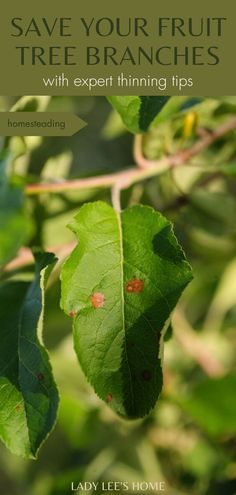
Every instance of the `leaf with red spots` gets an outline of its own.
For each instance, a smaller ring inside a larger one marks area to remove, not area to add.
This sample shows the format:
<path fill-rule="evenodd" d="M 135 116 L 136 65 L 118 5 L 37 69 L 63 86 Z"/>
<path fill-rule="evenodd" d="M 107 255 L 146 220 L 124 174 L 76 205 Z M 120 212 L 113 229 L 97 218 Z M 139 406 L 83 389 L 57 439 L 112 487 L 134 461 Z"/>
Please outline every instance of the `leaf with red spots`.
<path fill-rule="evenodd" d="M 27 458 L 35 458 L 40 447 L 54 426 L 58 404 L 58 393 L 53 377 L 48 355 L 42 341 L 42 328 L 44 304 L 44 286 L 55 261 L 54 255 L 50 253 L 41 253 L 36 255 L 36 261 L 35 276 L 32 282 L 17 281 L 13 280 L 0 285 L 0 338 L 1 342 L 0 353 L 0 437 L 12 452 Z"/>
<path fill-rule="evenodd" d="M 126 291 L 129 292 L 138 293 L 142 292 L 144 288 L 144 284 L 143 280 L 136 278 L 132 278 L 134 279 L 129 280 L 126 286 Z"/>
<path fill-rule="evenodd" d="M 100 292 L 96 292 L 92 294 L 90 298 L 92 304 L 95 310 L 96 309 L 101 308 L 103 307 L 105 302 L 105 298 L 103 294 Z"/>
<path fill-rule="evenodd" d="M 76 311 L 73 310 L 69 312 L 69 316 L 72 318 L 74 318 L 76 315 L 77 314 Z"/>
<path fill-rule="evenodd" d="M 75 349 L 84 372 L 98 395 L 116 412 L 124 417 L 135 418 L 144 416 L 154 407 L 162 387 L 162 352 L 164 332 L 168 325 L 170 316 L 183 290 L 192 278 L 191 269 L 174 235 L 171 224 L 159 213 L 149 207 L 135 206 L 118 214 L 107 204 L 99 202 L 82 206 L 70 227 L 78 237 L 79 243 L 62 268 L 62 307 L 68 315 L 73 311 L 77 314 L 73 320 Z"/>

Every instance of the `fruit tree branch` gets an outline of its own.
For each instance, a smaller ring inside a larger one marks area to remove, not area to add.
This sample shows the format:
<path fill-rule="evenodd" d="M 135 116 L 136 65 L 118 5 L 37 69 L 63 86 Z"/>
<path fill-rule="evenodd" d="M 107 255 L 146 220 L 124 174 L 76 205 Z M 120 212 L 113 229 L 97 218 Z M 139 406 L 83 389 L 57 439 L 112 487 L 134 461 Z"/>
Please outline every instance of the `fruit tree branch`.
<path fill-rule="evenodd" d="M 157 160 L 149 160 L 144 157 L 142 153 L 142 139 L 141 135 L 137 135 L 135 139 L 134 154 L 135 161 L 137 166 L 115 173 L 87 178 L 77 179 L 62 182 L 29 184 L 25 186 L 27 195 L 35 195 L 43 193 L 59 193 L 72 190 L 91 188 L 107 188 L 119 185 L 120 190 L 125 189 L 138 182 L 159 175 L 170 168 L 186 163 L 192 158 L 200 153 L 226 134 L 236 129 L 236 116 L 229 120 L 210 133 L 203 136 L 189 148 Z"/>

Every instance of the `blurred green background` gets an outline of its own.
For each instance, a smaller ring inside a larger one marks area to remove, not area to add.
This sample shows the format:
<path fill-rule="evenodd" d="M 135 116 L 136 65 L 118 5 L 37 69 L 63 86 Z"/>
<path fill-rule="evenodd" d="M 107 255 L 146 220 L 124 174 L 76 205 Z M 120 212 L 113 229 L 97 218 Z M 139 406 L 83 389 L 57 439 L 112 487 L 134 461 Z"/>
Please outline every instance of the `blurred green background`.
<path fill-rule="evenodd" d="M 236 461 L 235 457 L 236 405 L 235 347 L 236 331 L 236 132 L 231 132 L 186 164 L 134 186 L 121 194 L 123 207 L 139 202 L 151 205 L 165 214 L 174 224 L 175 232 L 194 270 L 194 279 L 185 292 L 175 312 L 165 347 L 164 387 L 162 395 L 153 413 L 142 421 L 126 422 L 118 418 L 96 396 L 82 374 L 74 352 L 71 333 L 71 321 L 60 309 L 60 285 L 56 271 L 47 289 L 44 339 L 50 353 L 54 374 L 60 390 L 61 401 L 57 425 L 42 449 L 37 461 L 27 461 L 13 456 L 1 443 L 0 448 L 0 495 L 71 495 L 71 482 L 106 480 L 125 481 L 165 481 L 167 495 L 236 495 Z M 0 97 L 0 110 L 9 110 L 15 103 L 18 108 L 75 112 L 89 124 L 79 133 L 69 138 L 14 137 L 7 142 L 12 154 L 13 173 L 28 182 L 51 181 L 116 172 L 134 164 L 132 153 L 133 136 L 126 131 L 117 115 L 103 97 L 43 97 L 27 99 L 17 104 L 18 99 Z M 202 136 L 236 114 L 236 97 L 212 99 L 173 97 L 166 111 L 158 117 L 144 139 L 144 150 L 147 157 L 152 159 L 189 147 Z M 27 246 L 41 246 L 48 249 L 73 242 L 73 235 L 66 226 L 83 202 L 100 199 L 110 202 L 110 191 L 95 189 L 54 194 L 45 194 L 27 199 L 27 208 L 32 223 Z M 24 271 L 25 277 L 31 268 L 27 267 Z"/>

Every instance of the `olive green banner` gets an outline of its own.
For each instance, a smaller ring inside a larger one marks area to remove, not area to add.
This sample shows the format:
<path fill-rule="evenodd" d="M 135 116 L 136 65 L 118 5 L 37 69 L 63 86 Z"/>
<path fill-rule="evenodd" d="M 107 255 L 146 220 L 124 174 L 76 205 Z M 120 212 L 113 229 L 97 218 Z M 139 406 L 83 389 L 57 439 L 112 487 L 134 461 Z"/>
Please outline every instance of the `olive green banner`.
<path fill-rule="evenodd" d="M 0 112 L 0 135 L 5 136 L 71 136 L 73 135 L 85 127 L 88 124 L 74 114 L 67 112 Z"/>
<path fill-rule="evenodd" d="M 212 0 L 200 0 L 193 2 L 186 0 L 150 0 L 146 2 L 136 0 L 113 2 L 109 0 L 93 1 L 55 0 L 35 2 L 31 0 L 8 0 L 1 11 L 0 42 L 1 73 L 0 84 L 0 94 L 18 96 L 22 94 L 57 95 L 130 95 L 134 94 L 145 95 L 165 94 L 174 95 L 235 95 L 236 85 L 235 55 L 236 7 L 235 1 L 219 2 Z"/>

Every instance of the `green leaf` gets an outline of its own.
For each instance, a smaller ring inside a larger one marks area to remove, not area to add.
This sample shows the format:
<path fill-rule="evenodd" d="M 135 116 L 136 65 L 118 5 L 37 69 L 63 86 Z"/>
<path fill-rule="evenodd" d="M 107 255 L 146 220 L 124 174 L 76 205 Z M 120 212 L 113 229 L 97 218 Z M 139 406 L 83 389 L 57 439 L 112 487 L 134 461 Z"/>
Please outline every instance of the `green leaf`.
<path fill-rule="evenodd" d="M 8 159 L 0 160 L 0 267 L 13 258 L 18 250 L 26 240 L 29 234 L 30 228 L 30 224 L 25 208 L 22 188 L 17 184 L 12 183 L 8 176 L 8 168 L 9 164 Z"/>
<path fill-rule="evenodd" d="M 48 355 L 42 341 L 42 328 L 44 301 L 44 287 L 48 276 L 55 262 L 54 254 L 46 253 L 36 255 L 35 278 L 31 283 L 15 281 L 7 282 L 0 287 L 0 339 L 1 343 L 0 352 L 0 436 L 7 446 L 13 453 L 29 458 L 35 458 L 40 447 L 54 425 L 58 406 L 58 392 L 53 378 Z"/>
<path fill-rule="evenodd" d="M 169 99 L 171 97 L 167 96 L 159 96 L 161 97 L 153 96 L 141 96 L 141 105 L 139 115 L 139 126 L 141 131 L 143 132 L 147 131 L 148 128 L 154 119 L 160 112 Z"/>
<path fill-rule="evenodd" d="M 120 114 L 122 119 L 128 130 L 134 133 L 146 132 L 149 126 L 157 115 L 158 115 L 170 97 L 168 96 L 111 96 L 107 98 L 111 104 Z"/>
<path fill-rule="evenodd" d="M 135 134 L 140 132 L 139 125 L 139 114 L 141 103 L 141 99 L 137 96 L 108 96 L 108 100 L 111 104 L 119 113 L 124 123 L 128 130 Z"/>
<path fill-rule="evenodd" d="M 192 278 L 191 270 L 173 233 L 171 224 L 160 214 L 149 207 L 136 206 L 123 211 L 120 216 L 108 204 L 96 202 L 82 207 L 70 227 L 79 239 L 79 244 L 62 267 L 62 307 L 66 313 L 74 318 L 74 339 L 75 349 L 83 370 L 99 397 L 108 403 L 114 411 L 125 417 L 136 418 L 145 416 L 155 404 L 162 387 L 162 367 L 163 337 L 170 315 L 184 288 Z"/>

